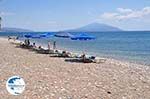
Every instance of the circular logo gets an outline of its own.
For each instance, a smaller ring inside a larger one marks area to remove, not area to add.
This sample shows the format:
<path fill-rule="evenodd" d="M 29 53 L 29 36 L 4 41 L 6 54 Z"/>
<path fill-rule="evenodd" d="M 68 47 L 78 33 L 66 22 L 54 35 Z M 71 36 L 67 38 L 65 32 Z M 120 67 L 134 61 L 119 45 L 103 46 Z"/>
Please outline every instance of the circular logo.
<path fill-rule="evenodd" d="M 18 76 L 14 76 L 10 77 L 7 81 L 6 86 L 8 92 L 13 95 L 18 95 L 22 93 L 25 89 L 25 83 L 23 79 L 24 78 L 22 78 Z"/>

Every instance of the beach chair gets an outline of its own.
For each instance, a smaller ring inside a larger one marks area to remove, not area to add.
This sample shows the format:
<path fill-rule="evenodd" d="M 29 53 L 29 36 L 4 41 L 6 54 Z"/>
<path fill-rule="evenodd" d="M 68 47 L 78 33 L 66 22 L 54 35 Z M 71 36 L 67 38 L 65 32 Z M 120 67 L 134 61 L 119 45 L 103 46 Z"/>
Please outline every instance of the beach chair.
<path fill-rule="evenodd" d="M 99 63 L 97 64 L 101 63 L 104 63 L 108 60 L 105 58 L 99 58 L 99 57 L 93 60 L 94 63 Z"/>
<path fill-rule="evenodd" d="M 40 54 L 48 54 L 53 53 L 53 50 L 46 49 L 42 48 L 35 48 L 37 49 L 32 49 L 35 51 Z"/>
<path fill-rule="evenodd" d="M 82 55 L 80 56 L 68 59 L 65 59 L 66 62 L 71 62 L 84 63 L 99 63 L 97 64 L 101 63 L 105 63 L 106 61 L 106 59 L 105 58 L 101 58 L 93 56 L 85 57 L 85 55 Z M 83 58 L 83 56 L 84 56 L 84 57 Z"/>
<path fill-rule="evenodd" d="M 54 51 L 56 52 L 52 55 L 50 55 L 50 57 L 54 57 L 65 58 L 71 58 L 71 53 L 64 51 L 60 52 L 58 51 Z"/>
<path fill-rule="evenodd" d="M 86 58 L 87 59 L 79 58 L 73 58 L 69 59 L 65 59 L 66 62 L 71 62 L 84 63 L 93 63 L 93 60 Z"/>
<path fill-rule="evenodd" d="M 85 55 L 82 55 L 80 56 L 68 59 L 64 60 L 68 62 L 73 62 L 86 63 L 93 63 L 95 58 L 94 56 L 89 57 L 85 57 Z"/>
<path fill-rule="evenodd" d="M 21 48 L 28 49 L 32 49 L 32 45 L 27 45 L 23 43 L 24 44 L 20 44 L 19 47 Z"/>

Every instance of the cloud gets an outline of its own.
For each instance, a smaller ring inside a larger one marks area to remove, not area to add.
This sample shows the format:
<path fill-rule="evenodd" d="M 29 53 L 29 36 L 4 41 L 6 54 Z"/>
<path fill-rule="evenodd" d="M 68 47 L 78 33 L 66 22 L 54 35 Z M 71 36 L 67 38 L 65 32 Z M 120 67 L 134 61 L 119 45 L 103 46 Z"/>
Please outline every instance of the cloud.
<path fill-rule="evenodd" d="M 132 9 L 127 9 L 121 8 L 117 8 L 117 11 L 121 13 L 129 13 L 133 11 Z"/>
<path fill-rule="evenodd" d="M 0 16 L 10 16 L 15 14 L 16 13 L 10 12 L 0 12 Z"/>
<path fill-rule="evenodd" d="M 107 12 L 102 14 L 101 17 L 102 19 L 106 19 L 109 20 L 107 19 L 112 20 L 123 20 L 132 19 L 136 19 L 143 18 L 150 15 L 150 7 L 144 7 L 143 9 L 139 10 L 126 9 L 122 8 L 117 8 L 116 12 L 111 13 Z"/>

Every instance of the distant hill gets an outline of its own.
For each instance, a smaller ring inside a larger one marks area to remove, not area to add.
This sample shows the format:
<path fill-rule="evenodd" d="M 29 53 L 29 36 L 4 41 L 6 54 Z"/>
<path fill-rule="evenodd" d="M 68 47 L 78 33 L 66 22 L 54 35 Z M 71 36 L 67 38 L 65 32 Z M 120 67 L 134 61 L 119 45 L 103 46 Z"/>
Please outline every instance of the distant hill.
<path fill-rule="evenodd" d="M 32 31 L 27 29 L 15 28 L 4 27 L 3 29 L 2 27 L 2 30 L 0 32 L 34 32 Z"/>
<path fill-rule="evenodd" d="M 67 32 L 96 32 L 109 31 L 122 31 L 122 30 L 116 27 L 111 26 L 109 25 L 97 23 L 91 23 L 93 24 L 89 24 L 85 26 L 78 28 L 75 29 L 65 30 Z"/>

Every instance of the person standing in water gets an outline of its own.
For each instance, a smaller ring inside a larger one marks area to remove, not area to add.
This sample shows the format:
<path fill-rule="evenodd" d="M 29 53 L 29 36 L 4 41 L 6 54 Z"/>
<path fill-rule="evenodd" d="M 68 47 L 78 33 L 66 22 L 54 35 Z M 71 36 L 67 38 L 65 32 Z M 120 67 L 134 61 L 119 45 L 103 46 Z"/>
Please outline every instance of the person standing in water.
<path fill-rule="evenodd" d="M 53 48 L 55 51 L 56 47 L 56 41 L 54 41 L 53 44 Z"/>

